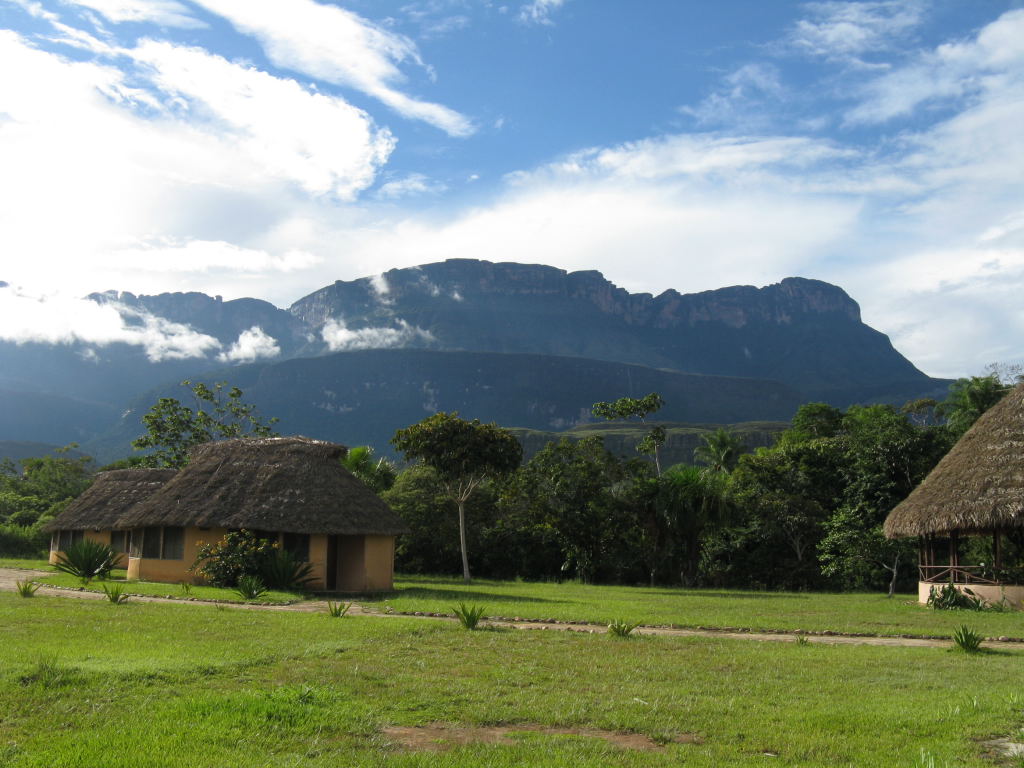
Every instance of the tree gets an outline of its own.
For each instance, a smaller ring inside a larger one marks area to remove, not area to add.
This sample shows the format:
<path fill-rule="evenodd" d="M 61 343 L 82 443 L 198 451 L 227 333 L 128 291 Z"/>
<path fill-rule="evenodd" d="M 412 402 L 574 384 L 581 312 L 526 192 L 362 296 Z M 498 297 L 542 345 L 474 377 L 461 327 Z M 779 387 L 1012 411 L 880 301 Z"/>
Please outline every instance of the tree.
<path fill-rule="evenodd" d="M 719 428 L 711 432 L 701 435 L 702 444 L 694 450 L 694 458 L 705 465 L 714 472 L 731 472 L 736 466 L 740 456 L 747 450 L 741 438 L 734 433 L 724 428 Z"/>
<path fill-rule="evenodd" d="M 185 406 L 175 398 L 160 398 L 141 419 L 148 433 L 131 442 L 136 450 L 153 450 L 143 458 L 143 466 L 179 468 L 187 465 L 189 449 L 206 442 L 243 437 L 266 437 L 277 436 L 270 426 L 279 420 L 271 417 L 265 424 L 260 418 L 254 405 L 242 402 L 242 389 L 231 387 L 225 394 L 226 382 L 215 383 L 212 388 L 201 382 L 194 384 L 186 379 L 180 385 L 189 388 L 195 400 L 196 409 Z"/>
<path fill-rule="evenodd" d="M 993 371 L 987 375 L 959 379 L 951 385 L 948 396 L 936 409 L 938 415 L 946 418 L 947 427 L 956 439 L 962 436 L 984 412 L 997 403 L 1012 389 L 1011 384 L 1004 383 L 997 372 Z"/>
<path fill-rule="evenodd" d="M 348 450 L 347 454 L 341 459 L 341 464 L 378 495 L 390 489 L 396 482 L 397 472 L 391 461 L 384 457 L 374 460 L 374 452 L 371 446 L 357 446 Z"/>
<path fill-rule="evenodd" d="M 651 393 L 642 398 L 622 397 L 612 402 L 597 402 L 592 405 L 592 414 L 596 417 L 608 420 L 627 420 L 635 417 L 645 426 L 647 416 L 658 411 L 664 405 L 664 401 L 658 393 Z M 664 427 L 657 425 L 650 429 L 637 445 L 637 451 L 644 454 L 653 455 L 658 476 L 661 472 L 659 451 L 667 437 Z"/>
<path fill-rule="evenodd" d="M 726 472 L 680 464 L 673 466 L 659 478 L 659 504 L 669 535 L 670 546 L 677 564 L 681 583 L 685 586 L 691 586 L 696 583 L 701 554 L 701 546 L 707 529 L 726 520 L 730 507 L 727 496 L 728 476 Z"/>
<path fill-rule="evenodd" d="M 522 447 L 510 432 L 493 424 L 481 424 L 479 420 L 467 421 L 459 418 L 457 412 L 449 413 L 440 412 L 414 425 L 397 431 L 390 442 L 409 460 L 420 460 L 435 470 L 448 498 L 455 503 L 458 510 L 460 546 L 464 581 L 471 581 L 466 542 L 465 505 L 477 487 L 489 477 L 505 475 L 518 468 L 522 459 Z"/>

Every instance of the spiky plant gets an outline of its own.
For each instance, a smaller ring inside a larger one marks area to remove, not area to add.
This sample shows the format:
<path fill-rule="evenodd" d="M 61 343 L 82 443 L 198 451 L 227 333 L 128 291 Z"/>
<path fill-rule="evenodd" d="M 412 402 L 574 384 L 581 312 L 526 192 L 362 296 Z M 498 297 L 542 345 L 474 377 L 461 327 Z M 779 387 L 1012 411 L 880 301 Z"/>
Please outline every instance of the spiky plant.
<path fill-rule="evenodd" d="M 640 624 L 640 622 L 630 622 L 620 619 L 616 619 L 608 624 L 608 631 L 611 636 L 619 638 L 628 638 Z"/>
<path fill-rule="evenodd" d="M 76 576 L 86 584 L 95 578 L 105 579 L 120 561 L 121 555 L 105 544 L 88 539 L 83 539 L 69 545 L 58 557 L 54 567 L 58 570 Z"/>
<path fill-rule="evenodd" d="M 239 578 L 235 592 L 241 596 L 244 600 L 255 600 L 265 594 L 268 590 L 264 583 L 258 576 L 250 575 L 244 575 Z"/>
<path fill-rule="evenodd" d="M 486 607 L 481 605 L 468 605 L 460 601 L 459 606 L 451 608 L 459 621 L 462 627 L 468 630 L 475 630 L 478 626 L 480 621 L 485 618 Z"/>

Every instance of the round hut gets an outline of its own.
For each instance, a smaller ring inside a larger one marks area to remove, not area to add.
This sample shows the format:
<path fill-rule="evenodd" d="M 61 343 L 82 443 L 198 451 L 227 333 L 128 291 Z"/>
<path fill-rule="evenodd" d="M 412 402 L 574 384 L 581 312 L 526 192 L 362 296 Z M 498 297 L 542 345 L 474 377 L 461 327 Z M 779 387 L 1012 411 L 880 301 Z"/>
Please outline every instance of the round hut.
<path fill-rule="evenodd" d="M 162 487 L 119 517 L 115 526 L 132 531 L 127 577 L 161 581 L 180 581 L 194 577 L 187 569 L 194 563 L 199 544 L 216 542 L 231 530 L 247 529 L 276 541 L 298 559 L 312 565 L 310 588 L 352 592 L 388 590 L 393 587 L 394 537 L 408 531 L 401 517 L 339 462 L 348 450 L 342 445 L 299 437 L 237 439 L 203 444 L 191 450 L 189 463 Z"/>
<path fill-rule="evenodd" d="M 981 416 L 917 488 L 889 514 L 884 526 L 886 537 L 918 537 L 920 543 L 919 598 L 924 603 L 933 587 L 952 582 L 960 588 L 967 588 L 989 602 L 1004 602 L 1019 608 L 1024 606 L 1024 486 L 1024 386 L 1023 382 Z M 963 562 L 968 538 L 984 537 L 984 547 L 975 541 L 972 549 L 978 562 Z"/>
<path fill-rule="evenodd" d="M 51 533 L 49 562 L 55 563 L 59 555 L 71 544 L 84 538 L 95 540 L 108 545 L 117 552 L 128 553 L 128 543 L 126 531 L 117 529 L 117 520 L 137 503 L 147 498 L 172 478 L 178 471 L 173 469 L 139 469 L 114 470 L 98 473 L 90 487 L 79 496 L 62 512 L 47 525 L 46 530 Z"/>

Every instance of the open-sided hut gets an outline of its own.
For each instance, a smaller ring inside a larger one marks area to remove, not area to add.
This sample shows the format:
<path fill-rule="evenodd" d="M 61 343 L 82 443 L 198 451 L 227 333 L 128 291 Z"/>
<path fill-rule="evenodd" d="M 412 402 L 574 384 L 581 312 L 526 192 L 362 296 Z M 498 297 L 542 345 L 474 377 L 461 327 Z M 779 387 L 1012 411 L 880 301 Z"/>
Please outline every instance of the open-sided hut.
<path fill-rule="evenodd" d="M 128 553 L 127 531 L 117 529 L 118 520 L 136 504 L 154 493 L 176 474 L 175 469 L 124 469 L 103 472 L 98 474 L 90 487 L 79 496 L 46 527 L 51 534 L 50 562 L 55 563 L 58 557 L 71 543 L 87 538 L 109 545 L 116 551 L 122 553 Z"/>
<path fill-rule="evenodd" d="M 345 446 L 301 437 L 277 438 L 239 439 L 202 444 L 191 451 L 189 464 L 153 494 L 136 504 L 117 519 L 116 528 L 131 530 L 128 577 L 162 581 L 180 581 L 193 577 L 187 570 L 194 562 L 199 544 L 218 541 L 228 530 L 247 529 L 278 541 L 282 547 L 313 566 L 311 588 L 354 592 L 392 589 L 395 536 L 408 531 L 401 518 L 371 490 L 339 463 L 346 451 Z"/>
<path fill-rule="evenodd" d="M 1020 608 L 1024 603 L 1024 587 L 1018 573 L 1020 568 L 1008 569 L 1004 559 L 1004 546 L 1008 539 L 1024 540 L 1024 384 L 1020 384 L 981 416 L 917 488 L 889 514 L 883 529 L 889 538 L 917 536 L 920 542 L 919 598 L 925 602 L 933 586 L 951 582 L 965 586 L 989 602 L 1005 601 Z M 991 538 L 991 557 L 989 566 L 961 563 L 961 547 L 964 537 L 982 536 Z"/>

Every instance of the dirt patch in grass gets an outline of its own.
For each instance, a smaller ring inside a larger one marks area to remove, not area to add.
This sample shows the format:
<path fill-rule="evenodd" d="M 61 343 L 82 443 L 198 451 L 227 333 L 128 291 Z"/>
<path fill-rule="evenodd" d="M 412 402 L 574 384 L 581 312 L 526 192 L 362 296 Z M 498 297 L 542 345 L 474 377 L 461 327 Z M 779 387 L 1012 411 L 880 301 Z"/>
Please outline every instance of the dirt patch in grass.
<path fill-rule="evenodd" d="M 409 750 L 442 752 L 456 746 L 484 743 L 489 744 L 516 744 L 515 734 L 523 733 L 592 738 L 600 739 L 622 749 L 645 751 L 659 751 L 664 749 L 664 745 L 642 734 L 589 728 L 561 728 L 545 726 L 534 723 L 523 723 L 505 726 L 461 726 L 439 723 L 426 726 L 409 727 L 405 726 L 395 726 L 384 728 L 383 733 Z M 698 734 L 684 734 L 670 739 L 670 743 L 702 743 Z"/>

